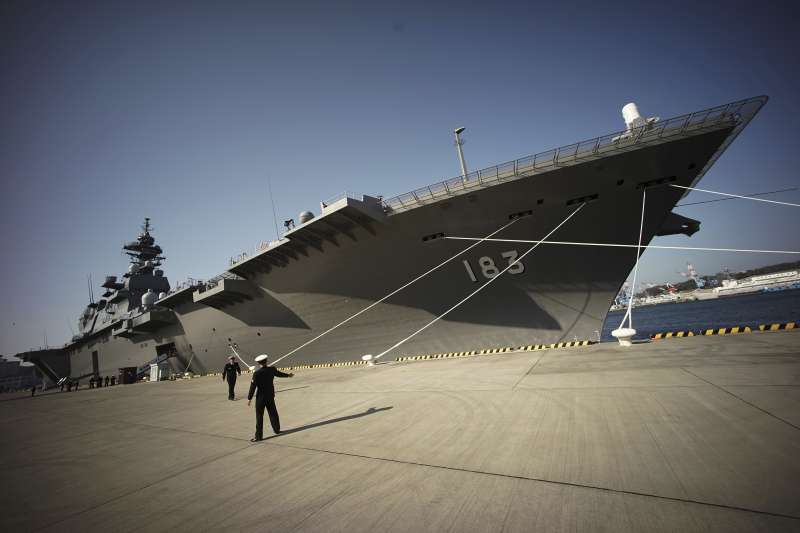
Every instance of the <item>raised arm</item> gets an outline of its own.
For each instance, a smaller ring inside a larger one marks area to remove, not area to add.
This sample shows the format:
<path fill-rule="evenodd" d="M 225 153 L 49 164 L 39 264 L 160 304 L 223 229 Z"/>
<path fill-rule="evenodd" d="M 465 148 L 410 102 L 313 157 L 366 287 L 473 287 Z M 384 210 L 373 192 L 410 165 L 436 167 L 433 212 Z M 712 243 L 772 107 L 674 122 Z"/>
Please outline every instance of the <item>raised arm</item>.
<path fill-rule="evenodd" d="M 294 374 L 292 373 L 284 373 L 279 370 L 275 367 L 274 374 L 276 377 L 289 378 L 294 376 Z"/>

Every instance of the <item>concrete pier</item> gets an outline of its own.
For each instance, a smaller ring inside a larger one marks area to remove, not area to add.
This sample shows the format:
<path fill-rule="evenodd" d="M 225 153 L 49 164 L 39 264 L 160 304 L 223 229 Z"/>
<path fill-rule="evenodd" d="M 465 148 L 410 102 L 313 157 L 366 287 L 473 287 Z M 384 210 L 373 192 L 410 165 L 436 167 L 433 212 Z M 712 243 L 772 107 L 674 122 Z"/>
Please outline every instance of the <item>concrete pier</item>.
<path fill-rule="evenodd" d="M 293 379 L 275 381 L 284 434 L 251 445 L 255 416 L 244 400 L 250 378 L 243 375 L 237 386 L 238 402 L 227 401 L 227 387 L 218 377 L 114 387 L 33 397 L 0 395 L 0 531 L 414 531 L 800 531 L 800 332 L 789 331 L 728 336 L 672 339 L 622 348 L 613 342 L 589 347 L 430 361 L 299 371 Z"/>

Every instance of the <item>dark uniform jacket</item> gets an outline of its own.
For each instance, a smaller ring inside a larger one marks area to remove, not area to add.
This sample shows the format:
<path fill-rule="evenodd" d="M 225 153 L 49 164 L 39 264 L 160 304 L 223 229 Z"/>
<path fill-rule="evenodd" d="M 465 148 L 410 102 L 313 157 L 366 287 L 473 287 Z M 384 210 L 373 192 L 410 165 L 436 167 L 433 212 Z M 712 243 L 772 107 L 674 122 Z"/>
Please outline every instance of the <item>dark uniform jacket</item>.
<path fill-rule="evenodd" d="M 241 369 L 238 363 L 234 362 L 235 363 L 227 363 L 224 368 L 222 375 L 223 379 L 235 380 L 237 374 L 241 375 Z"/>
<path fill-rule="evenodd" d="M 267 366 L 260 368 L 254 372 L 251 383 L 248 395 L 248 400 L 252 399 L 253 395 L 257 392 L 258 396 L 275 396 L 274 384 L 273 381 L 274 377 L 290 377 L 289 375 L 280 371 L 274 367 Z"/>

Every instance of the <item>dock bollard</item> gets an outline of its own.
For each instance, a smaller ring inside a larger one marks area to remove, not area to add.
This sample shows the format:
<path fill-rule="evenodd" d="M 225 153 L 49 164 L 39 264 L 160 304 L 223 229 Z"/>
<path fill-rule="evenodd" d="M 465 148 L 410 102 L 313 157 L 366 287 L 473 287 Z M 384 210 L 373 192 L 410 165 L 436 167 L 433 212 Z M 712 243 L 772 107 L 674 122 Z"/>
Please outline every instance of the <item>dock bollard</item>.
<path fill-rule="evenodd" d="M 631 340 L 636 333 L 636 330 L 632 328 L 619 328 L 612 331 L 611 335 L 616 338 L 621 346 L 628 347 L 632 346 Z"/>
<path fill-rule="evenodd" d="M 361 357 L 362 360 L 366 362 L 369 366 L 375 366 L 374 360 L 373 362 L 374 356 L 371 354 L 366 354 Z"/>

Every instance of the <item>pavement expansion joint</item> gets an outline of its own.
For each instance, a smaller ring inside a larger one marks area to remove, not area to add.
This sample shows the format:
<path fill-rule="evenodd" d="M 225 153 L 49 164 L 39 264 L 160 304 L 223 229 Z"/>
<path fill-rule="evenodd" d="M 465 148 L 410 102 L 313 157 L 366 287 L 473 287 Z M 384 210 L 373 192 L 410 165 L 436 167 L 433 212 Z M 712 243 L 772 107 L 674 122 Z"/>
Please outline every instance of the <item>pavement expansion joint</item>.
<path fill-rule="evenodd" d="M 51 528 L 76 517 L 89 513 L 117 501 L 123 499 L 157 485 L 180 476 L 198 468 L 206 466 L 217 461 L 249 449 L 249 445 L 231 451 L 227 451 L 198 461 L 178 471 L 162 477 L 134 488 L 124 493 L 62 517 L 57 520 L 32 529 L 30 531 L 39 531 Z"/>
<path fill-rule="evenodd" d="M 533 371 L 546 354 L 542 353 L 536 360 L 532 365 L 514 384 L 511 389 L 515 390 L 518 386 L 526 377 L 530 376 Z"/>
<path fill-rule="evenodd" d="M 74 395 L 57 393 L 0 406 L 5 432 L 0 441 L 8 499 L 0 520 L 0 531 L 211 529 L 253 530 L 259 520 L 278 520 L 275 531 L 305 530 L 419 530 L 436 523 L 439 528 L 497 530 L 508 516 L 509 528 L 523 530 L 527 524 L 558 526 L 569 515 L 579 524 L 599 524 L 613 530 L 800 530 L 800 505 L 792 496 L 797 486 L 798 375 L 800 330 L 776 334 L 697 336 L 674 342 L 649 342 L 624 349 L 611 342 L 585 350 L 547 350 L 510 357 L 465 357 L 437 365 L 396 364 L 389 367 L 346 366 L 339 371 L 298 373 L 292 381 L 281 381 L 277 399 L 284 430 L 252 445 L 253 409 L 225 400 L 225 387 L 216 379 L 124 386 Z M 151 507 L 153 501 L 167 503 L 157 518 L 124 524 L 119 519 Z M 255 492 L 247 513 L 227 512 Z"/>
<path fill-rule="evenodd" d="M 327 449 L 272 442 L 277 435 L 264 439 L 265 444 L 306 451 L 378 461 L 424 468 L 452 471 L 478 475 L 520 480 L 562 486 L 649 498 L 661 500 L 692 504 L 729 510 L 790 519 L 795 520 L 800 520 L 800 516 L 771 512 L 739 506 L 729 505 L 686 498 L 682 498 L 629 490 L 550 479 L 477 470 L 473 469 L 388 458 L 348 452 L 328 450 Z"/>
<path fill-rule="evenodd" d="M 735 398 L 739 401 L 773 418 L 795 429 L 800 430 L 800 427 L 787 420 L 776 415 L 767 410 L 760 407 L 744 399 L 723 387 L 701 377 L 687 369 L 682 367 L 682 370 L 696 378 Z"/>
<path fill-rule="evenodd" d="M 136 422 L 125 421 L 125 425 L 132 427 L 138 427 L 150 429 L 183 433 L 214 438 L 218 438 L 245 442 L 249 442 L 249 438 L 235 437 L 228 435 L 189 430 L 187 429 Z M 92 422 L 102 422 L 113 423 L 117 421 L 104 417 L 89 417 L 78 414 L 70 413 L 69 416 Z M 97 430 L 92 430 L 87 432 L 73 435 L 71 434 L 67 437 L 72 438 L 93 433 Z M 36 411 L 39 415 L 44 415 L 49 414 L 48 412 Z"/>

